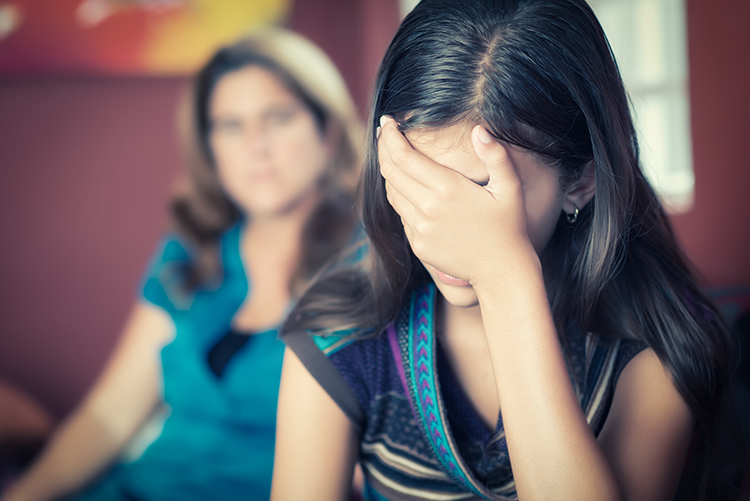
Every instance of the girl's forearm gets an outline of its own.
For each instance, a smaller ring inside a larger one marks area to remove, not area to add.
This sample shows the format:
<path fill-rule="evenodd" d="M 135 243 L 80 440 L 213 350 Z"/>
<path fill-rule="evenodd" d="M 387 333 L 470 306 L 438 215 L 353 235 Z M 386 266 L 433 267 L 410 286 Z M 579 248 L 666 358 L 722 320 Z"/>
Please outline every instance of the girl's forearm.
<path fill-rule="evenodd" d="M 587 423 L 570 381 L 552 317 L 538 260 L 535 255 L 512 276 L 505 275 L 502 281 L 484 283 L 475 288 L 479 298 L 509 452 L 518 493 L 521 499 L 620 499 L 621 495 L 614 474 Z"/>

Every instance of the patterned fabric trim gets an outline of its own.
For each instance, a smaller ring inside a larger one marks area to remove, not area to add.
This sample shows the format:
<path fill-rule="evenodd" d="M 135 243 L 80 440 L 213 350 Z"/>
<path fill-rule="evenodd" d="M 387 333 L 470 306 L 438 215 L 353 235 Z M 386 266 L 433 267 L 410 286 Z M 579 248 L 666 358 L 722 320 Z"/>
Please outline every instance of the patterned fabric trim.
<path fill-rule="evenodd" d="M 361 332 L 354 330 L 345 330 L 343 331 L 338 331 L 322 336 L 308 333 L 313 339 L 318 348 L 322 351 L 324 355 L 329 356 L 342 349 L 361 338 Z"/>
<path fill-rule="evenodd" d="M 419 289 L 412 294 L 409 315 L 409 324 L 406 339 L 398 338 L 409 395 L 426 438 L 445 471 L 473 494 L 485 499 L 501 501 L 510 499 L 489 490 L 476 480 L 471 471 L 462 459 L 450 432 L 439 386 L 437 371 L 437 346 L 435 338 L 433 321 L 434 317 L 435 287 L 432 283 Z"/>

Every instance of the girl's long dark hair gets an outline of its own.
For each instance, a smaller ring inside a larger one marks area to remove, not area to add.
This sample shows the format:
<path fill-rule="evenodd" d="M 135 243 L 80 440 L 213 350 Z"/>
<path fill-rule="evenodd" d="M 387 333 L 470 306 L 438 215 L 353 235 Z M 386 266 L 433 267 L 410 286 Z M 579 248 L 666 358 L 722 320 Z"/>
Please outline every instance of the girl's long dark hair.
<path fill-rule="evenodd" d="M 436 128 L 464 121 L 483 124 L 495 138 L 537 153 L 557 171 L 564 188 L 579 180 L 589 164 L 595 169 L 596 185 L 595 197 L 582 211 L 575 226 L 567 223 L 562 213 L 553 237 L 541 257 L 553 315 L 561 337 L 572 321 L 584 330 L 610 336 L 641 339 L 653 349 L 672 376 L 675 385 L 702 427 L 709 424 L 728 380 L 733 342 L 717 310 L 698 287 L 676 242 L 666 214 L 640 168 L 637 141 L 621 77 L 601 26 L 585 0 L 424 0 L 405 18 L 386 54 L 379 71 L 368 131 L 367 157 L 362 183 L 362 216 L 371 249 L 364 269 L 337 270 L 314 285 L 290 318 L 285 330 L 323 330 L 347 326 L 378 330 L 394 316 L 406 293 L 430 278 L 411 251 L 400 220 L 388 202 L 378 163 L 375 128 L 381 115 L 393 115 L 403 132 L 413 128 Z"/>
<path fill-rule="evenodd" d="M 357 180 L 361 164 L 361 129 L 354 106 L 344 82 L 334 65 L 322 51 L 301 36 L 280 28 L 274 28 L 257 32 L 238 42 L 219 50 L 195 77 L 189 100 L 185 101 L 181 118 L 181 132 L 187 171 L 171 202 L 172 227 L 195 249 L 195 255 L 182 274 L 185 279 L 180 285 L 189 290 L 206 286 L 210 287 L 221 280 L 222 266 L 219 257 L 219 242 L 224 232 L 239 221 L 241 213 L 219 184 L 209 141 L 211 124 L 208 112 L 212 94 L 218 82 L 229 73 L 251 66 L 259 66 L 270 71 L 294 94 L 304 103 L 314 118 L 321 134 L 334 144 L 333 158 L 322 181 L 322 200 L 309 219 L 304 230 L 301 259 L 290 287 L 298 286 L 311 278 L 350 238 L 356 222 L 356 215 L 353 209 Z"/>

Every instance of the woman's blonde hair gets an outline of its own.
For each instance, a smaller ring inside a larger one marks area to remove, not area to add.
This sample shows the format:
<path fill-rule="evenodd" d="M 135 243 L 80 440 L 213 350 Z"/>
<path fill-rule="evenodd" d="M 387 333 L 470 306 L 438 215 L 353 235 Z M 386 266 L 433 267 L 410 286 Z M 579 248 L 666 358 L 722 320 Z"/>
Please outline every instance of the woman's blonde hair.
<path fill-rule="evenodd" d="M 179 120 L 179 130 L 187 171 L 179 182 L 171 203 L 172 226 L 195 251 L 195 257 L 186 270 L 183 286 L 191 289 L 220 281 L 222 272 L 218 249 L 219 240 L 224 232 L 239 221 L 242 214 L 225 193 L 218 180 L 209 141 L 211 125 L 208 112 L 211 96 L 216 85 L 226 74 L 251 66 L 259 66 L 270 71 L 309 108 L 326 140 L 334 146 L 331 161 L 322 181 L 322 201 L 308 221 L 303 238 L 302 258 L 292 281 L 298 284 L 308 279 L 349 240 L 356 219 L 353 210 L 354 198 L 362 160 L 362 128 L 353 102 L 343 79 L 333 63 L 322 50 L 304 37 L 282 28 L 266 28 L 250 34 L 236 43 L 220 49 L 196 76 L 187 99 L 183 100 Z"/>

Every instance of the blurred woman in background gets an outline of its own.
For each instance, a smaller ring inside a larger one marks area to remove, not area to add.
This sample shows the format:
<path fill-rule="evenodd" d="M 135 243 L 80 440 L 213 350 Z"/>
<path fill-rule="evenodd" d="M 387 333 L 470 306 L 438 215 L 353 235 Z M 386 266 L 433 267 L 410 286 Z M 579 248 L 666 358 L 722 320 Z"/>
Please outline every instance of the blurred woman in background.
<path fill-rule="evenodd" d="M 360 164 L 360 130 L 353 104 L 341 77 L 331 61 L 312 43 L 290 32 L 278 29 L 261 32 L 219 51 L 196 77 L 185 132 L 189 171 L 171 205 L 172 230 L 163 241 L 144 277 L 142 293 L 128 318 L 121 340 L 100 379 L 63 425 L 28 472 L 8 491 L 2 500 L 47 500 L 77 494 L 76 499 L 269 499 L 272 472 L 277 398 L 283 350 L 276 329 L 308 279 L 351 240 L 356 225 L 352 199 Z M 155 439 L 136 460 L 123 461 L 123 451 L 144 424 L 161 409 L 167 417 Z"/>

